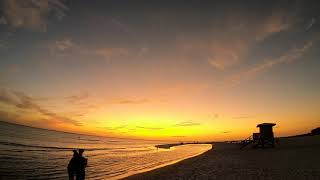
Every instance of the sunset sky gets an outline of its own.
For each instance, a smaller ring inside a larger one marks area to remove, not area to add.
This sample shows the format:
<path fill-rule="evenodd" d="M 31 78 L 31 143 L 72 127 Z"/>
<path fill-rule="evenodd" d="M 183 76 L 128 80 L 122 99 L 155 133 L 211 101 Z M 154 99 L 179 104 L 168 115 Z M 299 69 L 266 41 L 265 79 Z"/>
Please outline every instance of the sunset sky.
<path fill-rule="evenodd" d="M 0 9 L 0 120 L 38 127 L 66 131 L 126 138 L 181 140 L 228 140 L 245 138 L 257 130 L 256 125 L 263 122 L 272 122 L 277 124 L 274 130 L 277 137 L 305 133 L 320 125 L 320 5 L 319 1 L 256 1 L 224 1 L 122 0 L 89 1 L 81 0 L 1 0 Z"/>

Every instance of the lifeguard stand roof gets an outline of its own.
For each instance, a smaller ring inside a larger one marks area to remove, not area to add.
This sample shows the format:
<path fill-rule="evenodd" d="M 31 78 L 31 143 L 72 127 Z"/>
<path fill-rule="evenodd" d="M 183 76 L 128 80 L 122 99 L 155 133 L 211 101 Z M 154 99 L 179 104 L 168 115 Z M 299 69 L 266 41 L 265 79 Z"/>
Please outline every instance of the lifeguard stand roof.
<path fill-rule="evenodd" d="M 263 124 L 258 124 L 257 127 L 270 126 L 272 126 L 270 127 L 277 125 L 274 123 L 261 123 Z"/>

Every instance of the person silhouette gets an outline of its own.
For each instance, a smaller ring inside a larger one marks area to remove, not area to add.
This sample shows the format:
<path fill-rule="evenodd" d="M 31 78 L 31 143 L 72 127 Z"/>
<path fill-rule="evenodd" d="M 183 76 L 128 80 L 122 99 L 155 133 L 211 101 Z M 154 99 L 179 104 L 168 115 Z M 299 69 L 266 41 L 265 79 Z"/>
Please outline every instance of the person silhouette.
<path fill-rule="evenodd" d="M 68 172 L 69 180 L 74 180 L 74 177 L 76 173 L 77 169 L 77 159 L 79 155 L 77 151 L 75 150 L 73 150 L 73 156 L 70 160 L 67 168 L 68 170 Z"/>
<path fill-rule="evenodd" d="M 83 155 L 84 149 L 79 149 L 79 152 L 77 158 L 76 157 L 77 161 L 76 160 L 77 164 L 76 175 L 76 180 L 84 180 L 85 178 L 85 169 L 87 165 L 87 158 L 83 157 Z"/>

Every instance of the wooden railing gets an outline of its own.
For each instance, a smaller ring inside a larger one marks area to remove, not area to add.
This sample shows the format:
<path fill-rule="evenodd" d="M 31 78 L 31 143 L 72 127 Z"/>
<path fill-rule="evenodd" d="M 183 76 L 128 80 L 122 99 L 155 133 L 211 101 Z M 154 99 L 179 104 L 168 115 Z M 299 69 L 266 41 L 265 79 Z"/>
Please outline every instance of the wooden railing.
<path fill-rule="evenodd" d="M 252 134 L 251 136 L 247 137 L 245 140 L 241 141 L 241 145 L 240 149 L 242 149 L 251 143 L 254 142 Z"/>

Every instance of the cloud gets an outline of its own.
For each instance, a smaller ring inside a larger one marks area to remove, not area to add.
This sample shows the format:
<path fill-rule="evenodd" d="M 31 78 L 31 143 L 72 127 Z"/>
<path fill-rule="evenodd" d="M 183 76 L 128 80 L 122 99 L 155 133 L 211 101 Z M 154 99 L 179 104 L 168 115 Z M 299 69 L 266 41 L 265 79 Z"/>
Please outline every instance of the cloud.
<path fill-rule="evenodd" d="M 61 19 L 65 15 L 65 11 L 69 9 L 65 5 L 62 0 L 22 0 L 24 1 L 18 0 L 2 0 L 3 11 L 3 17 L 1 17 L 3 23 L 1 24 L 6 24 L 11 27 L 16 28 L 22 28 L 35 30 L 42 31 L 46 31 L 48 22 L 50 18 Z"/>
<path fill-rule="evenodd" d="M 111 131 L 114 130 L 122 129 L 127 127 L 127 125 L 120 125 L 122 126 L 110 127 L 104 127 L 104 129 L 111 130 Z"/>
<path fill-rule="evenodd" d="M 19 117 L 17 114 L 13 113 L 0 110 L 0 121 L 6 121 L 15 122 Z"/>
<path fill-rule="evenodd" d="M 190 121 L 183 121 L 174 125 L 175 126 L 197 126 L 202 124 Z"/>
<path fill-rule="evenodd" d="M 184 32 L 178 34 L 177 41 L 177 48 L 184 58 L 198 59 L 202 59 L 208 62 L 209 65 L 218 70 L 224 70 L 238 65 L 247 60 L 247 58 L 250 54 L 254 46 L 271 37 L 278 33 L 284 32 L 289 30 L 295 22 L 290 18 L 290 16 L 278 10 L 272 10 L 266 15 L 260 15 L 254 18 L 251 13 L 243 10 L 238 12 L 230 10 L 230 12 L 226 11 L 222 16 L 213 17 L 212 22 L 207 26 L 210 27 L 210 31 L 200 34 L 192 34 Z M 219 18 L 225 19 L 223 21 Z"/>
<path fill-rule="evenodd" d="M 255 30 L 254 37 L 255 35 L 255 40 L 259 42 L 260 41 L 265 39 L 277 33 L 279 33 L 287 30 L 292 26 L 293 22 L 292 23 L 288 15 L 283 14 L 283 12 L 274 12 L 268 18 L 267 17 L 263 23 L 257 25 Z"/>
<path fill-rule="evenodd" d="M 48 116 L 49 118 L 50 119 L 60 121 L 62 122 L 71 124 L 77 126 L 82 126 L 82 122 L 81 124 L 78 120 L 75 120 L 70 118 L 64 117 L 50 111 L 46 110 L 42 108 L 41 108 L 37 109 L 37 110 L 44 115 Z"/>
<path fill-rule="evenodd" d="M 221 132 L 223 134 L 227 134 L 232 132 L 230 131 L 225 131 Z"/>
<path fill-rule="evenodd" d="M 53 45 L 51 46 L 49 47 L 51 47 L 51 51 L 56 52 L 54 51 L 58 51 L 63 52 L 72 48 L 75 48 L 76 46 L 76 44 L 69 39 L 62 39 L 64 40 L 59 40 L 55 41 Z"/>
<path fill-rule="evenodd" d="M 230 29 L 229 31 L 219 37 L 215 38 L 216 39 L 211 45 L 211 52 L 208 58 L 208 63 L 217 69 L 222 70 L 233 66 L 245 61 L 245 59 L 250 52 L 250 49 L 256 44 L 267 38 L 272 36 L 277 33 L 287 30 L 291 25 L 287 21 L 285 16 L 281 15 L 276 16 L 274 15 L 263 19 L 258 22 L 243 24 L 238 24 L 234 22 L 230 24 L 226 25 L 225 29 Z"/>
<path fill-rule="evenodd" d="M 91 48 L 84 46 L 79 43 L 76 42 L 69 38 L 62 38 L 57 40 L 53 41 L 47 43 L 46 47 L 52 55 L 66 56 L 67 55 L 80 55 L 85 56 L 96 57 L 101 58 L 105 60 L 112 60 L 121 58 L 126 57 L 133 54 L 137 55 L 142 53 L 143 49 L 144 48 L 139 48 L 133 49 L 117 47 L 105 47 Z M 43 48 L 42 44 L 40 47 Z"/>
<path fill-rule="evenodd" d="M 237 64 L 241 61 L 243 57 L 247 55 L 249 50 L 250 42 L 246 42 L 248 41 L 246 40 L 234 38 L 232 39 L 225 39 L 227 40 L 220 39 L 215 42 L 210 44 L 210 52 L 207 59 L 210 65 L 217 69 L 222 70 Z"/>
<path fill-rule="evenodd" d="M 110 103 L 115 104 L 142 104 L 150 102 L 151 101 L 145 98 L 141 99 L 132 99 L 120 98 L 118 99 L 111 100 L 113 101 Z"/>
<path fill-rule="evenodd" d="M 96 28 L 95 30 L 94 27 L 99 26 L 99 30 L 106 32 L 114 31 L 121 32 L 128 34 L 132 34 L 132 36 L 135 32 L 134 28 L 124 21 L 126 19 L 122 19 L 119 17 L 107 16 L 99 15 L 92 13 L 90 14 L 88 14 L 84 20 L 85 20 L 88 25 L 91 32 L 96 32 Z"/>
<path fill-rule="evenodd" d="M 128 49 L 124 48 L 100 48 L 95 50 L 94 51 L 93 49 L 92 54 L 103 57 L 104 58 L 108 60 L 124 56 L 128 56 L 129 54 L 129 53 Z"/>
<path fill-rule="evenodd" d="M 172 136 L 170 137 L 181 138 L 186 137 L 188 136 Z"/>
<path fill-rule="evenodd" d="M 32 100 L 36 102 L 41 102 L 41 104 L 45 103 L 51 105 L 51 107 L 55 107 L 58 105 L 59 107 L 59 103 L 66 104 L 64 103 L 69 103 L 73 109 L 69 112 L 64 114 L 70 117 L 80 117 L 84 116 L 90 112 L 94 111 L 104 106 L 106 104 L 104 103 L 100 103 L 95 100 L 88 92 L 82 92 L 77 94 L 66 96 L 45 97 L 33 97 Z M 52 104 L 56 105 L 56 106 L 52 106 Z"/>
<path fill-rule="evenodd" d="M 12 90 L 3 88 L 1 88 L 0 91 L 0 102 L 1 102 L 8 105 L 14 106 L 19 109 L 32 110 L 36 111 L 43 115 L 48 116 L 49 119 L 71 124 L 77 126 L 81 126 L 81 124 L 79 121 L 65 117 L 59 115 L 55 113 L 43 108 L 35 102 L 35 100 L 31 97 L 22 92 Z"/>
<path fill-rule="evenodd" d="M 229 85 L 233 86 L 238 84 L 243 81 L 253 78 L 262 73 L 266 72 L 272 68 L 277 65 L 284 64 L 289 64 L 295 61 L 303 56 L 305 52 L 311 48 L 313 43 L 311 42 L 306 42 L 302 47 L 298 48 L 293 48 L 280 56 L 272 59 L 268 59 L 266 60 L 262 63 L 256 65 L 247 70 L 234 75 L 226 79 L 227 85 Z"/>
<path fill-rule="evenodd" d="M 65 97 L 65 99 L 71 103 L 77 103 L 88 99 L 90 96 L 88 92 L 84 92 L 78 95 L 73 95 Z"/>
<path fill-rule="evenodd" d="M 144 129 L 149 130 L 161 130 L 165 128 L 155 127 L 148 127 L 140 126 L 136 126 L 136 128 Z"/>
<path fill-rule="evenodd" d="M 131 131 L 136 131 L 136 128 L 130 128 L 126 130 L 133 132 Z"/>
<path fill-rule="evenodd" d="M 42 43 L 41 45 L 37 47 L 41 49 L 43 48 L 47 49 L 51 55 L 58 56 L 67 56 L 75 52 L 80 54 L 83 55 L 87 54 L 87 52 L 88 50 L 82 47 L 77 43 L 72 40 L 73 39 L 67 38 L 62 38 L 60 39 L 59 39 L 47 42 L 47 44 L 43 45 Z"/>
<path fill-rule="evenodd" d="M 128 25 L 124 23 L 113 17 L 111 17 L 109 18 L 112 23 L 118 27 L 123 31 L 127 33 L 133 33 L 133 31 L 132 27 L 131 27 Z"/>

